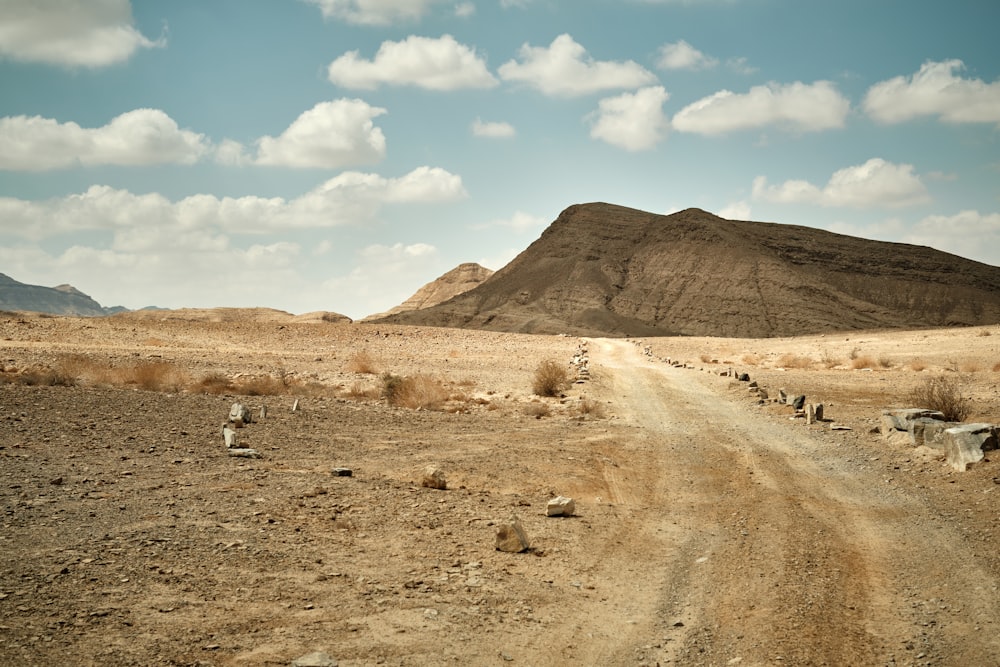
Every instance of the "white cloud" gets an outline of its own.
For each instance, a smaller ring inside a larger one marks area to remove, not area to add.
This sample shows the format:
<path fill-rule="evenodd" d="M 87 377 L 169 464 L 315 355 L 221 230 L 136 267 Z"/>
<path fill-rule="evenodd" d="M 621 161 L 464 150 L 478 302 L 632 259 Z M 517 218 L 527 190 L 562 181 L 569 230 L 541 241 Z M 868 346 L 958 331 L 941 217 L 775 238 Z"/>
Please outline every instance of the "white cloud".
<path fill-rule="evenodd" d="M 871 207 L 898 208 L 930 202 L 924 183 L 914 174 L 912 165 L 891 163 L 879 158 L 872 158 L 863 164 L 842 169 L 834 173 L 823 189 L 804 180 L 789 180 L 780 185 L 769 186 L 764 176 L 758 176 L 753 183 L 753 198 L 778 203 L 806 203 L 834 207 L 851 207 L 862 208 Z"/>
<path fill-rule="evenodd" d="M 17 116 L 0 118 L 0 169 L 11 170 L 36 171 L 82 166 L 113 165 L 144 165 L 169 163 L 192 164 L 211 149 L 203 134 L 179 129 L 178 124 L 160 109 L 138 109 L 118 115 L 106 125 L 98 128 L 83 128 L 74 122 L 60 123 L 56 120 L 35 116 Z"/>
<path fill-rule="evenodd" d="M 140 48 L 160 47 L 165 45 L 165 39 L 153 41 L 144 36 L 133 26 L 130 0 L 4 0 L 0 5 L 0 55 L 21 61 L 71 67 L 102 67 L 126 61 Z"/>
<path fill-rule="evenodd" d="M 665 138 L 670 124 L 663 112 L 662 106 L 670 96 L 661 85 L 641 89 L 634 93 L 627 93 L 617 96 L 600 100 L 598 111 L 591 116 L 592 124 L 590 136 L 629 151 L 649 150 Z"/>
<path fill-rule="evenodd" d="M 589 57 L 585 49 L 568 34 L 562 34 L 554 39 L 549 47 L 535 47 L 525 44 L 519 49 L 520 61 L 511 60 L 500 66 L 498 72 L 503 80 L 526 83 L 547 95 L 558 96 L 576 96 L 614 89 L 633 89 L 656 81 L 656 76 L 633 61 L 618 62 L 610 61 L 596 61 Z"/>
<path fill-rule="evenodd" d="M 478 137 L 499 138 L 509 138 L 516 136 L 516 130 L 512 125 L 506 122 L 485 122 L 478 118 L 472 124 L 472 131 L 473 135 Z"/>
<path fill-rule="evenodd" d="M 170 245 L 195 233 L 203 236 L 213 229 L 236 233 L 260 233 L 369 223 L 384 205 L 404 203 L 429 203 L 453 201 L 467 196 L 460 177 L 438 168 L 420 167 L 399 178 L 388 179 L 378 175 L 355 172 L 342 173 L 295 199 L 251 197 L 221 197 L 205 194 L 193 195 L 174 202 L 157 193 L 138 194 L 105 186 L 92 186 L 86 192 L 43 201 L 25 200 L 0 196 L 0 233 L 36 240 L 69 233 L 100 230 L 114 232 L 113 248 L 135 250 L 142 242 L 150 251 L 163 244 Z"/>
<path fill-rule="evenodd" d="M 954 74 L 965 67 L 960 59 L 938 62 L 925 62 L 919 71 L 910 77 L 899 76 L 876 84 L 869 89 L 863 102 L 864 109 L 876 121 L 884 123 L 898 123 L 922 116 L 938 116 L 941 120 L 951 123 L 1000 123 L 1000 82 L 986 83 L 979 79 L 964 79 Z"/>
<path fill-rule="evenodd" d="M 717 59 L 707 56 L 684 40 L 673 43 L 664 44 L 659 50 L 659 57 L 657 64 L 658 68 L 669 70 L 690 70 L 709 69 L 715 67 L 718 63 Z"/>
<path fill-rule="evenodd" d="M 455 7 L 455 16 L 462 18 L 472 17 L 476 11 L 475 3 L 471 2 L 460 2 Z"/>
<path fill-rule="evenodd" d="M 382 131 L 373 124 L 372 119 L 387 112 L 385 109 L 371 106 L 361 100 L 340 99 L 321 103 L 304 112 L 277 138 L 266 136 L 258 140 L 258 152 L 255 163 L 259 165 L 301 167 L 336 168 L 352 164 L 371 164 L 379 161 L 385 156 L 386 144 Z"/>
<path fill-rule="evenodd" d="M 364 25 L 383 26 L 401 22 L 412 22 L 420 19 L 429 12 L 432 6 L 445 2 L 447 0 L 304 0 L 320 8 L 324 18 L 342 20 L 349 23 Z"/>
<path fill-rule="evenodd" d="M 730 220 L 751 220 L 751 206 L 749 202 L 745 201 L 739 201 L 731 203 L 719 211 L 717 215 L 722 218 Z"/>
<path fill-rule="evenodd" d="M 907 238 L 907 242 L 929 246 L 1000 267 L 1000 213 L 984 214 L 974 210 L 966 210 L 950 216 L 938 215 L 928 216 L 919 221 Z"/>
<path fill-rule="evenodd" d="M 425 284 L 441 273 L 441 264 L 437 247 L 424 243 L 404 244 L 396 243 L 392 245 L 375 244 L 358 251 L 357 265 L 346 275 L 325 281 L 321 286 L 325 291 L 346 295 L 350 302 L 348 309 L 357 318 L 389 310 L 411 296 L 419 286 Z"/>
<path fill-rule="evenodd" d="M 384 41 L 372 61 L 361 58 L 357 50 L 348 52 L 334 60 L 328 67 L 328 78 L 332 83 L 349 88 L 372 90 L 382 84 L 415 86 L 431 90 L 447 91 L 465 88 L 489 88 L 497 85 L 497 81 L 488 70 L 483 59 L 478 56 L 472 48 L 459 43 L 449 34 L 436 39 L 411 35 L 401 42 Z"/>
<path fill-rule="evenodd" d="M 816 131 L 842 127 L 850 107 L 849 101 L 829 81 L 819 81 L 812 84 L 795 83 L 782 85 L 772 83 L 765 86 L 754 86 L 747 94 L 737 94 L 724 90 L 690 104 L 675 115 L 672 122 L 674 129 L 681 132 L 691 132 L 706 135 L 719 135 L 732 131 L 775 125 L 795 131 Z"/>
<path fill-rule="evenodd" d="M 516 211 L 511 217 L 502 219 L 497 219 L 481 224 L 472 225 L 472 229 L 479 230 L 498 227 L 510 229 L 516 232 L 521 233 L 546 226 L 552 221 L 538 216 L 531 215 L 522 211 Z"/>

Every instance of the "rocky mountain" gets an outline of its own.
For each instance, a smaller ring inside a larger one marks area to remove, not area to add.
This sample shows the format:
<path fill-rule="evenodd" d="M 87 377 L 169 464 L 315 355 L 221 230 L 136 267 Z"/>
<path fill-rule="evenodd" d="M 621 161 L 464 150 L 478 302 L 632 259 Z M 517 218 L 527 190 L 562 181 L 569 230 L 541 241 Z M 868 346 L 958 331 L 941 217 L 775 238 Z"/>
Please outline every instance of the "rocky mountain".
<path fill-rule="evenodd" d="M 426 284 L 401 304 L 384 313 L 370 316 L 366 320 L 378 319 L 398 313 L 428 308 L 448 300 L 477 286 L 492 275 L 494 272 L 476 263 L 463 263 L 434 280 Z"/>
<path fill-rule="evenodd" d="M 505 331 L 591 335 L 695 335 L 745 337 L 777 337 L 834 331 L 994 324 L 1000 322 L 1000 268 L 921 246 L 872 241 L 797 225 L 725 220 L 703 210 L 689 209 L 670 215 L 659 215 L 602 202 L 570 206 L 519 256 L 480 285 L 436 306 L 390 315 L 379 320 L 390 323 L 470 328 Z"/>
<path fill-rule="evenodd" d="M 61 315 L 88 316 L 101 316 L 123 311 L 122 307 L 105 308 L 89 296 L 66 284 L 52 288 L 21 283 L 0 272 L 0 310 L 17 311 L 30 311 Z"/>

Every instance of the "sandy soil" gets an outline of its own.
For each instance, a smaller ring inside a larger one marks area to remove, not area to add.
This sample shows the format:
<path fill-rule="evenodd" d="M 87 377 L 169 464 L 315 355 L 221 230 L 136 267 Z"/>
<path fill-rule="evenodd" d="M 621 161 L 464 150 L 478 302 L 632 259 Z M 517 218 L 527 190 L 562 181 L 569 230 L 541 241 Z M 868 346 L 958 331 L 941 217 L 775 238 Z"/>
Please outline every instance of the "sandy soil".
<path fill-rule="evenodd" d="M 345 665 L 1000 665 L 999 455 L 962 474 L 870 432 L 884 407 L 903 405 L 909 389 L 936 374 L 960 379 L 974 410 L 970 420 L 1000 423 L 1000 329 L 939 330 L 760 340 L 689 338 L 588 341 L 591 379 L 550 400 L 531 396 L 531 374 L 545 357 L 568 362 L 582 341 L 575 338 L 347 324 L 190 320 L 148 316 L 97 320 L 0 315 L 0 463 L 3 528 L 0 534 L 0 664 L 163 665 L 286 665 L 302 654 L 323 650 Z M 20 382 L 32 369 L 87 366 L 80 359 L 113 369 L 144 361 L 166 362 L 193 380 L 213 372 L 228 377 L 281 376 L 290 393 L 274 396 L 149 391 L 81 379 L 76 386 L 31 386 Z M 377 376 L 348 370 L 361 351 L 383 372 L 433 374 L 457 392 L 446 410 L 411 410 L 351 396 L 352 390 L 378 384 Z M 719 374 L 728 367 L 747 372 L 774 396 L 780 386 L 825 403 L 828 421 L 808 426 L 785 406 L 757 402 L 744 384 Z M 260 450 L 261 460 L 229 457 L 219 427 L 236 399 L 268 417 L 239 431 L 242 444 Z M 517 515 L 531 538 L 532 550 L 516 555 L 495 550 L 497 527 Z M 578 517 L 547 518 L 545 504 L 558 493 L 576 499 Z M 432 463 L 447 472 L 448 491 L 420 487 L 421 470 Z M 338 465 L 354 470 L 351 478 L 332 475 Z M 875 368 L 852 369 L 868 355 Z"/>

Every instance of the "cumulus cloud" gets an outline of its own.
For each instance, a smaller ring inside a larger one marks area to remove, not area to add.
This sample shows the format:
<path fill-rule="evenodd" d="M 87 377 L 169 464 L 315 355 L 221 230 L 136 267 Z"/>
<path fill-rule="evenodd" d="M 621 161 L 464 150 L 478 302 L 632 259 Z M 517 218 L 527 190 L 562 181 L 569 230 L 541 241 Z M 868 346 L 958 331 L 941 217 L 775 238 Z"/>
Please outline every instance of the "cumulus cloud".
<path fill-rule="evenodd" d="M 803 180 L 790 180 L 778 185 L 768 185 L 765 177 L 759 176 L 753 181 L 753 198 L 778 203 L 805 203 L 833 207 L 849 207 L 864 208 L 869 207 L 898 208 L 930 202 L 925 186 L 919 177 L 913 173 L 914 167 L 908 164 L 895 164 L 879 158 L 872 158 L 863 164 L 842 169 L 833 174 L 826 185 L 821 188 Z"/>
<path fill-rule="evenodd" d="M 301 167 L 336 168 L 349 165 L 378 163 L 385 155 L 386 143 L 382 130 L 374 126 L 373 118 L 386 113 L 385 109 L 371 106 L 359 99 L 342 99 L 321 103 L 304 112 L 278 137 L 265 136 L 257 141 L 258 152 L 255 163 L 259 165 Z"/>
<path fill-rule="evenodd" d="M 660 69 L 673 70 L 692 70 L 709 69 L 715 67 L 718 63 L 717 59 L 707 56 L 684 40 L 673 43 L 668 43 L 660 47 L 657 65 Z"/>
<path fill-rule="evenodd" d="M 102 67 L 126 61 L 140 48 L 151 48 L 165 46 L 165 39 L 151 40 L 134 28 L 130 0 L 4 0 L 0 5 L 0 55 L 21 61 L 69 67 Z"/>
<path fill-rule="evenodd" d="M 597 112 L 590 117 L 592 122 L 590 136 L 629 151 L 649 150 L 665 138 L 670 124 L 662 109 L 669 95 L 662 86 L 642 88 L 634 93 L 627 93 L 617 96 L 600 100 Z"/>
<path fill-rule="evenodd" d="M 83 193 L 41 201 L 25 200 L 0 196 L 0 232 L 11 236 L 38 240 L 75 232 L 110 231 L 116 234 L 116 244 L 128 242 L 130 249 L 135 250 L 133 236 L 141 236 L 151 249 L 163 241 L 169 243 L 179 235 L 196 229 L 200 235 L 212 229 L 238 233 L 264 233 L 310 228 L 322 228 L 370 222 L 384 205 L 403 203 L 428 203 L 453 201 L 466 196 L 461 178 L 442 169 L 424 166 L 398 178 L 386 178 L 376 174 L 353 172 L 342 173 L 295 199 L 267 198 L 254 196 L 226 197 L 198 193 L 174 202 L 157 193 L 138 194 L 101 185 L 93 186 Z"/>
<path fill-rule="evenodd" d="M 510 229 L 519 233 L 546 226 L 551 221 L 541 217 L 532 215 L 521 211 L 516 211 L 511 217 L 507 218 L 492 220 L 488 222 L 480 224 L 472 225 L 472 229 L 479 230 L 491 228 L 503 228 Z"/>
<path fill-rule="evenodd" d="M 907 242 L 934 247 L 948 252 L 994 265 L 1000 267 L 1000 213 L 985 214 L 975 210 L 965 210 L 953 215 L 934 215 L 926 217 L 919 221 L 907 238 Z"/>
<path fill-rule="evenodd" d="M 455 6 L 455 16 L 462 18 L 472 17 L 476 11 L 475 3 L 471 2 L 461 2 Z"/>
<path fill-rule="evenodd" d="M 730 220 L 751 220 L 751 206 L 749 202 L 745 201 L 738 201 L 729 204 L 718 212 L 719 217 Z"/>
<path fill-rule="evenodd" d="M 328 78 L 334 84 L 349 88 L 372 90 L 383 84 L 414 86 L 431 90 L 446 91 L 467 88 L 490 88 L 499 84 L 488 70 L 484 61 L 472 48 L 458 42 L 449 34 L 436 39 L 411 35 L 401 42 L 384 41 L 372 61 L 361 57 L 358 51 L 350 51 L 334 60 L 328 67 Z"/>
<path fill-rule="evenodd" d="M 738 94 L 724 90 L 690 104 L 673 117 L 672 124 L 675 130 L 706 135 L 720 135 L 728 132 L 774 125 L 796 131 L 817 131 L 843 127 L 850 105 L 848 99 L 839 93 L 833 84 L 827 81 L 819 81 L 812 84 L 798 82 L 782 85 L 772 83 L 765 86 L 754 86 L 748 93 Z"/>
<path fill-rule="evenodd" d="M 499 138 L 509 138 L 516 135 L 516 130 L 512 125 L 506 122 L 485 122 L 478 118 L 472 124 L 472 131 L 473 135 L 478 137 Z"/>
<path fill-rule="evenodd" d="M 420 242 L 411 244 L 396 243 L 391 245 L 376 244 L 365 247 L 358 252 L 355 266 L 347 275 L 334 278 L 323 283 L 322 288 L 328 292 L 348 295 L 351 302 L 350 310 L 360 317 L 383 312 L 397 305 L 413 294 L 415 285 L 425 284 L 442 273 L 441 262 L 437 248 L 432 245 Z"/>
<path fill-rule="evenodd" d="M 656 78 L 652 73 L 633 61 L 596 61 L 588 55 L 585 49 L 568 34 L 561 34 L 547 47 L 535 47 L 525 43 L 519 50 L 520 61 L 511 60 L 500 66 L 498 72 L 501 78 L 507 81 L 525 83 L 547 95 L 558 96 L 578 96 L 607 90 L 636 88 L 655 82 Z"/>
<path fill-rule="evenodd" d="M 1000 123 L 1000 81 L 986 83 L 979 79 L 965 79 L 955 74 L 965 68 L 962 60 L 949 60 L 940 62 L 929 61 L 923 64 L 918 72 L 910 77 L 899 76 L 876 84 L 869 89 L 863 102 L 863 108 L 876 121 L 887 124 L 904 122 L 922 116 L 938 116 L 941 120 L 951 123 Z"/>
<path fill-rule="evenodd" d="M 353 24 L 377 26 L 384 26 L 396 23 L 417 21 L 427 14 L 434 5 L 441 4 L 447 0 L 304 0 L 320 8 L 324 18 L 340 20 Z"/>
<path fill-rule="evenodd" d="M 0 169 L 10 170 L 39 171 L 78 166 L 119 165 L 145 165 L 171 163 L 190 164 L 195 162 L 210 150 L 210 144 L 202 134 L 180 129 L 175 121 L 162 111 L 155 109 L 138 109 L 118 115 L 106 125 L 98 128 L 84 128 L 73 122 L 61 123 L 55 120 L 36 116 L 19 116 L 0 118 Z"/>

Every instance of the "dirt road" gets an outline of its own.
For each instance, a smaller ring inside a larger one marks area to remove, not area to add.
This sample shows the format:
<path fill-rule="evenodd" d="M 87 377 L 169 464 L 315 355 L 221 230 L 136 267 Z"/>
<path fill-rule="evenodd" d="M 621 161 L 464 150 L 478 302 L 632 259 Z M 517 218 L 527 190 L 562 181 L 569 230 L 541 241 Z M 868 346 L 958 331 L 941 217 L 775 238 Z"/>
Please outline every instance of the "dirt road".
<path fill-rule="evenodd" d="M 5 383 L 0 384 L 0 664 L 286 666 L 296 657 L 322 649 L 346 667 L 365 665 L 715 665 L 1000 666 L 1000 524 L 996 462 L 959 474 L 868 435 L 861 417 L 879 403 L 852 409 L 851 397 L 883 401 L 883 386 L 910 381 L 915 371 L 779 370 L 762 364 L 750 373 L 818 387 L 837 383 L 837 419 L 848 418 L 852 432 L 792 421 L 779 405 L 756 405 L 741 382 L 656 360 L 631 341 L 589 340 L 592 379 L 556 399 L 530 395 L 532 372 L 543 358 L 569 360 L 577 339 L 358 325 L 280 324 L 18 317 L 0 321 Z M 47 386 L 18 381 L 36 368 L 124 368 L 139 359 L 191 377 L 281 377 L 292 393 L 252 396 L 78 382 Z M 378 383 L 378 376 L 345 369 L 357 352 L 366 352 L 385 372 L 434 374 L 458 396 L 453 410 L 402 409 L 352 391 Z M 686 359 L 721 345 L 735 359 L 747 345 L 759 359 L 860 345 L 857 340 L 710 341 L 653 340 L 654 347 L 687 345 Z M 263 452 L 263 459 L 233 459 L 225 451 L 218 427 L 234 400 L 269 409 L 266 419 L 240 430 L 240 442 Z M 954 338 L 954 350 L 980 344 L 984 365 L 996 338 L 952 331 L 885 338 L 889 352 L 924 355 Z M 495 550 L 496 527 L 514 513 L 523 521 L 534 549 L 518 555 Z M 577 499 L 576 518 L 547 519 L 544 506 L 557 493 Z M 993 420 L 992 374 L 978 372 L 977 414 Z M 448 475 L 448 491 L 423 488 L 418 480 L 427 464 L 441 465 Z M 353 469 L 351 478 L 330 475 L 336 465 Z M 607 414 L 581 410 L 585 398 Z"/>
<path fill-rule="evenodd" d="M 606 470 L 611 500 L 625 508 L 617 548 L 632 556 L 631 568 L 618 572 L 619 606 L 606 633 L 630 642 L 602 644 L 595 641 L 584 661 L 593 664 L 635 664 L 636 652 L 659 664 L 764 665 L 1000 664 L 1000 636 L 996 631 L 1000 600 L 996 578 L 978 567 L 975 551 L 914 495 L 862 465 L 866 453 L 839 442 L 835 433 L 807 434 L 800 424 L 781 424 L 721 392 L 718 378 L 654 361 L 625 340 L 592 341 L 593 362 L 605 371 L 603 382 L 616 410 L 635 429 L 620 466 Z M 625 560 L 620 554 L 610 567 L 619 568 Z"/>

